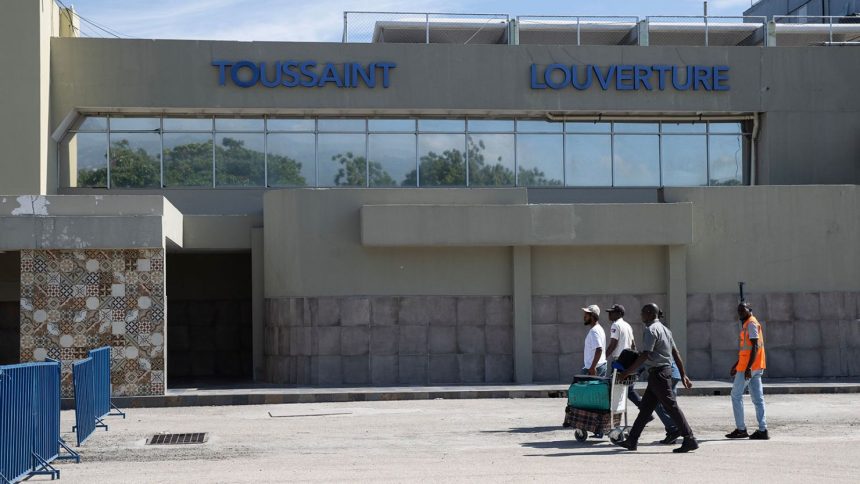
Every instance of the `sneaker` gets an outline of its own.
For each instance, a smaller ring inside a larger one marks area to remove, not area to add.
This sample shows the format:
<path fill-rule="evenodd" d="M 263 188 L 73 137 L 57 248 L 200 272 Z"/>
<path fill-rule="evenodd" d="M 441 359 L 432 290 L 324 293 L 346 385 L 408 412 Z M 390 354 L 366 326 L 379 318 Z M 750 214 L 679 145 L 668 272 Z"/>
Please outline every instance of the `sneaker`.
<path fill-rule="evenodd" d="M 636 451 L 637 449 L 637 444 L 636 442 L 632 442 L 629 440 L 623 440 L 615 443 L 616 445 L 628 450 L 632 451 Z"/>
<path fill-rule="evenodd" d="M 725 435 L 726 438 L 732 439 L 749 438 L 750 436 L 746 430 L 735 429 L 735 430 L 730 433 Z"/>
<path fill-rule="evenodd" d="M 673 453 L 686 453 L 695 450 L 699 448 L 699 446 L 695 438 L 691 436 L 684 438 L 682 444 L 679 448 L 673 449 Z"/>
<path fill-rule="evenodd" d="M 666 445 L 671 445 L 675 443 L 677 439 L 681 437 L 681 433 L 680 430 L 674 430 L 676 431 L 667 432 L 666 437 L 659 443 Z"/>
<path fill-rule="evenodd" d="M 768 430 L 760 431 L 762 430 L 756 430 L 754 433 L 749 436 L 750 441 L 751 440 L 769 440 Z"/>

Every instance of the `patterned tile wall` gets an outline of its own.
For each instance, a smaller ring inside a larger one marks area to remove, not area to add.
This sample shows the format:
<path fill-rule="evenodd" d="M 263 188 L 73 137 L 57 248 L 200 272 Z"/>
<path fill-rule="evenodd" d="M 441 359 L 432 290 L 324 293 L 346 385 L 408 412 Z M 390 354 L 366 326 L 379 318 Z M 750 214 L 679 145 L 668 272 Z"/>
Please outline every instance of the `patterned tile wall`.
<path fill-rule="evenodd" d="M 88 350 L 107 345 L 112 347 L 112 381 L 114 394 L 122 396 L 143 395 L 163 395 L 165 386 L 165 262 L 163 249 L 130 249 L 126 250 L 26 250 L 21 252 L 21 361 L 41 361 L 48 357 L 63 361 L 63 396 L 72 397 L 71 365 L 74 360 L 85 358 Z"/>

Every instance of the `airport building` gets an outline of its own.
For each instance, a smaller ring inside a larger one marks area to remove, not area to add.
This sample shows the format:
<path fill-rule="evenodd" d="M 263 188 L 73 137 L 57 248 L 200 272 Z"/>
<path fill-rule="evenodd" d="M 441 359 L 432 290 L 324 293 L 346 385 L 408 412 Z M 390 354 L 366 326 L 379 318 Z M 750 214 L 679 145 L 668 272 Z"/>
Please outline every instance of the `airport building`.
<path fill-rule="evenodd" d="M 0 97 L 0 363 L 57 358 L 65 367 L 95 346 L 113 346 L 113 389 L 119 395 L 158 395 L 189 382 L 332 386 L 568 382 L 583 366 L 582 306 L 623 304 L 638 336 L 640 307 L 650 301 L 661 305 L 694 378 L 726 378 L 737 353 L 739 280 L 764 327 L 770 377 L 843 377 L 860 375 L 860 32 L 850 17 L 695 17 L 518 17 L 482 15 L 346 13 L 342 42 L 323 43 L 82 38 L 76 18 L 47 0 L 6 2 L 0 22 Z"/>

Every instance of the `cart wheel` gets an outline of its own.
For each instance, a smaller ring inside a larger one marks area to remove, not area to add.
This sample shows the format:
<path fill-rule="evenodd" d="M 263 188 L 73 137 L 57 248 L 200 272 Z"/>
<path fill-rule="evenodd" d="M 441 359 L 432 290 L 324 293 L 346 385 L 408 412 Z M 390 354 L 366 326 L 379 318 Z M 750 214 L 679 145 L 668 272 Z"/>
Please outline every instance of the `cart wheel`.
<path fill-rule="evenodd" d="M 585 442 L 587 439 L 587 432 L 583 430 L 579 429 L 575 429 L 574 431 L 574 435 L 575 439 L 579 442 Z"/>
<path fill-rule="evenodd" d="M 610 441 L 614 444 L 627 439 L 628 435 L 624 429 L 619 427 L 619 428 L 614 429 L 609 433 L 609 437 Z"/>

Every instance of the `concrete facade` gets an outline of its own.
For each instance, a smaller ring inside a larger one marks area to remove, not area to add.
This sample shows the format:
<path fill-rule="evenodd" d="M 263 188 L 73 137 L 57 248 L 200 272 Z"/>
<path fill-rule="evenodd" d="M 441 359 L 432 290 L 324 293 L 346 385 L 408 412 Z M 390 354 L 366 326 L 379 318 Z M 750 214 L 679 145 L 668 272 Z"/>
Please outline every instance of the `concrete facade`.
<path fill-rule="evenodd" d="M 639 333 L 638 310 L 647 301 L 661 304 L 694 377 L 721 377 L 734 351 L 733 311 L 737 281 L 746 281 L 756 313 L 763 317 L 773 376 L 857 376 L 860 275 L 860 99 L 856 95 L 860 50 L 846 47 L 717 47 L 285 43 L 66 38 L 53 2 L 45 0 L 5 5 L 0 40 L 22 48 L 3 50 L 0 60 L 15 67 L 0 82 L 8 106 L 0 113 L 0 269 L 0 301 L 0 337 L 21 341 L 16 358 L 26 361 L 56 354 L 69 362 L 91 346 L 108 343 L 115 347 L 115 390 L 126 395 L 164 392 L 172 347 L 176 375 L 240 377 L 279 384 L 318 385 L 374 385 L 568 381 L 581 364 L 583 330 L 579 307 L 623 303 Z M 743 180 L 757 186 L 668 188 L 215 188 L 107 189 L 70 187 L 70 164 L 59 148 L 70 127 L 86 114 L 414 118 L 446 117 L 617 120 L 744 120 Z M 555 64 L 726 65 L 730 73 L 730 91 L 531 90 L 528 67 Z M 290 58 L 337 62 L 396 62 L 389 88 L 245 88 L 218 85 L 215 59 L 281 60 Z M 171 304 L 162 284 L 171 277 L 162 266 L 160 296 L 147 302 L 163 309 L 141 329 L 140 308 L 110 291 L 141 275 L 126 260 L 167 260 L 173 255 L 200 259 L 174 268 Z M 97 295 L 45 296 L 36 304 L 31 293 L 86 292 L 90 284 Z M 35 272 L 29 261 L 55 259 L 58 267 Z M 97 261 L 98 271 L 87 271 L 90 259 Z M 79 282 L 96 272 L 99 281 Z"/>

